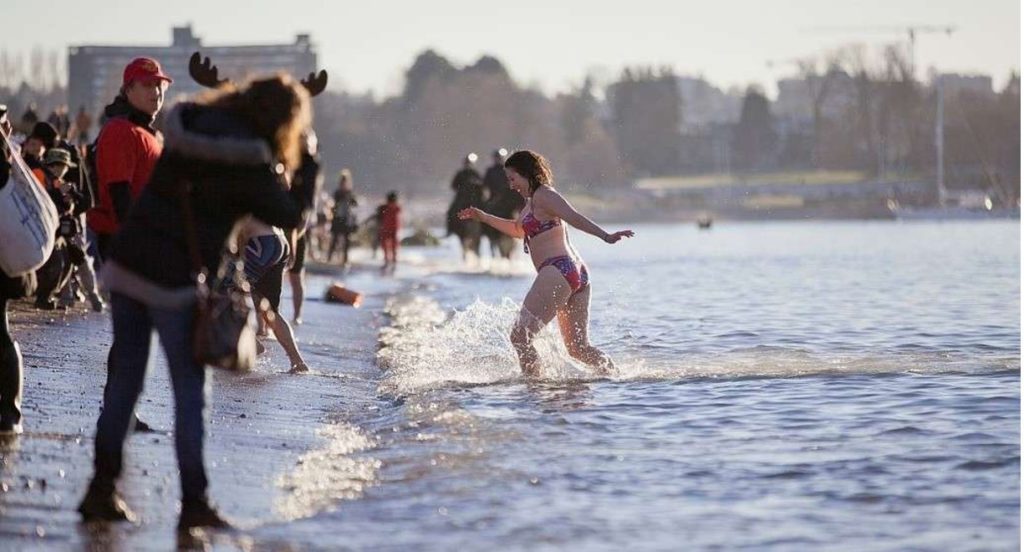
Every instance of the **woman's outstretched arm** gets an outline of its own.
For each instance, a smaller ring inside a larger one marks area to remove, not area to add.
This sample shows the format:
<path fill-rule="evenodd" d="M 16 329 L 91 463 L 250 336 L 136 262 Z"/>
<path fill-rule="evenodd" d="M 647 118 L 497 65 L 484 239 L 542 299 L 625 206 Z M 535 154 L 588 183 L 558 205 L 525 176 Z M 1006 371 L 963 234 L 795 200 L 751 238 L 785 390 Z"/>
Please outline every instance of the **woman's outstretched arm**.
<path fill-rule="evenodd" d="M 474 207 L 470 207 L 459 211 L 458 216 L 460 220 L 474 219 L 490 226 L 503 233 L 515 238 L 523 238 L 524 234 L 521 225 L 515 220 L 498 217 L 484 212 L 478 208 Z"/>
<path fill-rule="evenodd" d="M 580 213 L 560 194 L 553 190 L 540 187 L 534 195 L 534 203 L 545 211 L 549 212 L 576 228 L 611 244 L 615 243 L 624 237 L 632 237 L 635 233 L 631 230 L 626 230 L 609 233 L 585 216 Z"/>

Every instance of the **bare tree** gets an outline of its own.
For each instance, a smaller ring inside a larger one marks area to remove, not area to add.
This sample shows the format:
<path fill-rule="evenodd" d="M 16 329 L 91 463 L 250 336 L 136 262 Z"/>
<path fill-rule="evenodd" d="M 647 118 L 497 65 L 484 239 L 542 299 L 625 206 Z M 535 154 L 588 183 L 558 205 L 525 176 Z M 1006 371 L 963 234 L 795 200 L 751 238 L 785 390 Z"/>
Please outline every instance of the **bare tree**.
<path fill-rule="evenodd" d="M 885 169 L 884 156 L 881 151 L 875 115 L 876 99 L 876 79 L 864 45 L 860 44 L 853 44 L 840 49 L 837 54 L 840 65 L 853 79 L 855 91 L 854 105 L 849 106 L 850 118 L 856 138 L 857 160 L 858 164 L 863 167 L 869 166 L 875 161 L 875 171 L 879 178 L 884 177 Z"/>
<path fill-rule="evenodd" d="M 4 50 L 0 52 L 0 86 L 12 90 L 18 87 L 21 83 L 23 79 L 23 63 L 22 54 Z"/>
<path fill-rule="evenodd" d="M 46 76 L 44 72 L 45 62 L 45 52 L 41 46 L 36 45 L 31 49 L 29 60 L 29 73 L 26 80 L 33 89 L 40 90 L 46 90 Z"/>
<path fill-rule="evenodd" d="M 59 88 L 63 87 L 62 76 L 61 58 L 58 50 L 52 50 L 47 53 L 47 66 L 48 80 L 50 85 L 50 89 Z"/>
<path fill-rule="evenodd" d="M 824 131 L 824 106 L 831 93 L 836 79 L 842 73 L 837 54 L 833 53 L 825 56 L 823 68 L 819 68 L 821 64 L 816 56 L 797 61 L 799 75 L 805 84 L 811 104 L 813 131 L 812 158 L 812 165 L 816 168 L 820 168 L 822 163 L 821 147 Z"/>

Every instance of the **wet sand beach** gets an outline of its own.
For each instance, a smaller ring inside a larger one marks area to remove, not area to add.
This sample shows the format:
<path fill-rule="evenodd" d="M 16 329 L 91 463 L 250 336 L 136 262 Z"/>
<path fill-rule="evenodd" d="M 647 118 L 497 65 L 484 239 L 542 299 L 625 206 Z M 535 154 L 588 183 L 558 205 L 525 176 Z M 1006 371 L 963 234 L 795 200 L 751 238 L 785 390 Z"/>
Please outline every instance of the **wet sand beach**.
<path fill-rule="evenodd" d="M 126 470 L 119 487 L 142 523 L 89 527 L 81 524 L 76 510 L 92 473 L 93 439 L 106 375 L 105 362 L 111 338 L 109 313 L 93 314 L 80 307 L 64 313 L 41 312 L 26 302 L 16 304 L 11 319 L 25 358 L 23 413 L 25 434 L 0 443 L 0 550 L 59 549 L 167 550 L 176 547 L 179 486 L 173 436 L 173 403 L 166 366 L 156 342 L 147 380 L 137 411 L 158 432 L 131 434 L 126 449 Z M 241 530 L 217 537 L 243 547 L 249 531 L 311 514 L 348 496 L 357 496 L 373 481 L 376 463 L 349 458 L 369 445 L 369 440 L 344 422 L 348 409 L 361 409 L 360 392 L 372 397 L 376 387 L 367 371 L 372 365 L 383 295 L 368 293 L 363 310 L 323 303 L 320 297 L 327 280 L 313 276 L 307 284 L 311 297 L 307 300 L 304 324 L 295 330 L 313 373 L 301 375 L 287 375 L 288 361 L 278 344 L 267 340 L 268 351 L 251 374 L 232 374 L 210 369 L 211 393 L 205 454 L 213 499 Z M 291 314 L 290 301 L 286 298 L 284 311 Z"/>

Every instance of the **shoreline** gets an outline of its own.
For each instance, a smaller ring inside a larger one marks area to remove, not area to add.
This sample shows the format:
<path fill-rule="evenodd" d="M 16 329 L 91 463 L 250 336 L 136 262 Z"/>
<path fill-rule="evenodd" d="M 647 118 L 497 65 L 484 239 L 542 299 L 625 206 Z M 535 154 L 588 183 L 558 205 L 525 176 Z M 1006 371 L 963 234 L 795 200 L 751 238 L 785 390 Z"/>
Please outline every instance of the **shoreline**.
<path fill-rule="evenodd" d="M 375 356 L 380 312 L 389 294 L 363 286 L 366 302 L 360 310 L 322 302 L 323 277 L 311 275 L 307 279 L 306 324 L 297 328 L 296 337 L 313 373 L 287 375 L 287 361 L 279 346 L 268 341 L 268 351 L 249 374 L 231 374 L 210 368 L 207 372 L 211 389 L 206 430 L 205 455 L 212 499 L 239 528 L 230 535 L 215 535 L 215 540 L 252 539 L 263 527 L 272 528 L 335 506 L 343 499 L 355 497 L 374 482 L 379 464 L 359 453 L 374 448 L 374 439 L 348 423 L 350 411 L 376 398 Z M 82 525 L 76 509 L 91 476 L 95 426 L 106 376 L 105 361 L 111 337 L 109 313 L 93 314 L 80 306 L 65 313 L 36 311 L 26 299 L 12 305 L 12 328 L 24 355 L 23 435 L 0 443 L 0 539 L 17 548 L 82 547 L 118 547 L 126 549 L 166 549 L 174 545 L 180 492 L 173 436 L 173 402 L 166 365 L 156 337 L 143 393 L 136 411 L 160 432 L 131 434 L 126 442 L 125 469 L 118 488 L 141 519 L 140 525 L 112 524 L 93 527 Z M 321 485 L 323 470 L 343 460 L 350 472 L 332 475 L 334 486 Z M 282 310 L 291 315 L 290 300 L 284 298 Z"/>

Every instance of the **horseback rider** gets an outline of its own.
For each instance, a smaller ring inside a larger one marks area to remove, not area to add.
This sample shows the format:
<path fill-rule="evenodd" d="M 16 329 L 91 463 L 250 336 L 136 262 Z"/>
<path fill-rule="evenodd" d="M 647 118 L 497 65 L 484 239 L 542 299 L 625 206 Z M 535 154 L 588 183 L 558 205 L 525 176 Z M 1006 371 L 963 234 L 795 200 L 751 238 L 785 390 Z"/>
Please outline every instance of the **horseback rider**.
<path fill-rule="evenodd" d="M 484 186 L 488 192 L 488 198 L 483 208 L 484 212 L 503 218 L 514 218 L 525 204 L 524 198 L 510 188 L 504 169 L 504 161 L 508 152 L 503 147 L 493 152 L 493 165 L 487 169 L 484 178 Z M 514 248 L 513 239 L 487 225 L 482 228 L 483 233 L 488 239 L 492 257 L 500 257 L 509 258 Z"/>
<path fill-rule="evenodd" d="M 470 153 L 464 158 L 462 168 L 456 173 L 451 182 L 451 188 L 456 193 L 447 215 L 447 235 L 459 234 L 460 221 L 456 215 L 462 209 L 472 206 L 481 206 L 483 202 L 483 181 L 475 166 L 478 157 L 476 153 Z"/>

